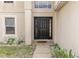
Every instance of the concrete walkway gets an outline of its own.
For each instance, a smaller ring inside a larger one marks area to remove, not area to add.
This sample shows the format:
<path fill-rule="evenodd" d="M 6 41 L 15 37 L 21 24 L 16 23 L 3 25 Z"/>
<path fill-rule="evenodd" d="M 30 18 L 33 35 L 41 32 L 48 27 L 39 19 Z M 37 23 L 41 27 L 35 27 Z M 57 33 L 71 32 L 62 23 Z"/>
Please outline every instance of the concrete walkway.
<path fill-rule="evenodd" d="M 38 43 L 34 52 L 33 57 L 34 58 L 51 58 L 50 47 L 48 44 L 44 43 Z"/>

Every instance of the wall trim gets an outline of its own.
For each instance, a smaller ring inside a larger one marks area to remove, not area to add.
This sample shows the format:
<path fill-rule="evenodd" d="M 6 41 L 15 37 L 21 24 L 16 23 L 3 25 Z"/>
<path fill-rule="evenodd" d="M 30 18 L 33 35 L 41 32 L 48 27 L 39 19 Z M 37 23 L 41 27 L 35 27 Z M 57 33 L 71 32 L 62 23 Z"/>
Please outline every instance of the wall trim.
<path fill-rule="evenodd" d="M 3 18 L 3 27 L 4 33 L 3 31 L 3 36 L 17 36 L 17 20 L 16 15 L 4 15 Z M 15 19 L 15 34 L 5 34 L 5 17 L 14 17 Z"/>
<path fill-rule="evenodd" d="M 61 9 L 68 1 L 58 1 L 54 2 L 54 10 L 57 11 Z"/>

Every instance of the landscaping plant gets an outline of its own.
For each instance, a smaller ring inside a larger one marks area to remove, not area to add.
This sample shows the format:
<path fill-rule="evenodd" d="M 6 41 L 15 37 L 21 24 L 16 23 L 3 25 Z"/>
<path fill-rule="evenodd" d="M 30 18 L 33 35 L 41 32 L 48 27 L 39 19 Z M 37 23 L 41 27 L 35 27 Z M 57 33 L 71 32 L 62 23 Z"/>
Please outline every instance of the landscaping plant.
<path fill-rule="evenodd" d="M 9 38 L 7 42 L 7 44 L 10 44 L 11 45 L 15 43 L 15 38 Z"/>
<path fill-rule="evenodd" d="M 67 51 L 66 49 L 62 48 L 57 44 L 54 44 L 53 46 L 52 53 L 53 57 L 60 58 L 73 58 L 74 57 L 74 53 L 73 55 L 72 50 Z"/>
<path fill-rule="evenodd" d="M 21 44 L 25 42 L 22 40 L 18 40 L 18 44 Z"/>

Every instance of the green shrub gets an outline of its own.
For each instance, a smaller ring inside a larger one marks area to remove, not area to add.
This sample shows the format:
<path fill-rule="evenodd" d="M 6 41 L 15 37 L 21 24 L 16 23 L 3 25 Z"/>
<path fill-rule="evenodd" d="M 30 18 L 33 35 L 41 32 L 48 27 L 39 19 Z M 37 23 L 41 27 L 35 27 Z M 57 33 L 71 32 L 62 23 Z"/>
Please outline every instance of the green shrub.
<path fill-rule="evenodd" d="M 18 44 L 24 43 L 24 41 L 22 40 L 18 40 Z"/>
<path fill-rule="evenodd" d="M 53 51 L 52 53 L 53 57 L 62 58 L 73 58 L 74 57 L 74 53 L 73 55 L 72 50 L 68 51 L 66 49 L 62 48 L 57 44 L 55 44 L 54 43 L 53 48 L 52 52 Z"/>
<path fill-rule="evenodd" d="M 52 46 L 56 49 L 60 49 L 60 47 L 57 43 Z"/>
<path fill-rule="evenodd" d="M 75 54 L 72 53 L 72 50 L 70 50 L 69 53 L 69 57 L 73 58 L 74 56 L 75 58 Z"/>
<path fill-rule="evenodd" d="M 15 43 L 15 38 L 9 38 L 7 42 L 7 44 L 10 44 L 11 45 Z"/>

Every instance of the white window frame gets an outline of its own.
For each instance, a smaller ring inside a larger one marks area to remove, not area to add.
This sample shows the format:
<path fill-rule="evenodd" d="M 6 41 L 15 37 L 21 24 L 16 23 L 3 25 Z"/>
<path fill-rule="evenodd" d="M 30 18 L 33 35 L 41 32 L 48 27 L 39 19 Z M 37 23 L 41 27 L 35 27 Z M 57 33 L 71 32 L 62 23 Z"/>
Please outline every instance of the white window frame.
<path fill-rule="evenodd" d="M 6 15 L 2 18 L 4 18 L 3 21 L 3 26 L 4 32 L 2 33 L 6 36 L 13 36 L 17 35 L 17 25 L 16 16 L 14 15 Z M 13 17 L 15 22 L 15 34 L 6 34 L 6 30 L 5 21 L 5 17 Z"/>
<path fill-rule="evenodd" d="M 52 4 L 49 0 L 48 2 L 50 2 L 51 6 L 51 8 L 46 7 L 48 8 L 38 8 L 40 7 L 36 8 L 35 7 L 34 1 L 33 3 L 33 7 L 34 9 L 39 9 L 37 8 L 42 9 L 51 9 L 52 8 Z M 38 0 L 37 2 L 39 2 Z M 35 0 L 35 2 L 36 2 L 36 1 Z M 47 4 L 48 6 L 48 3 Z"/>

